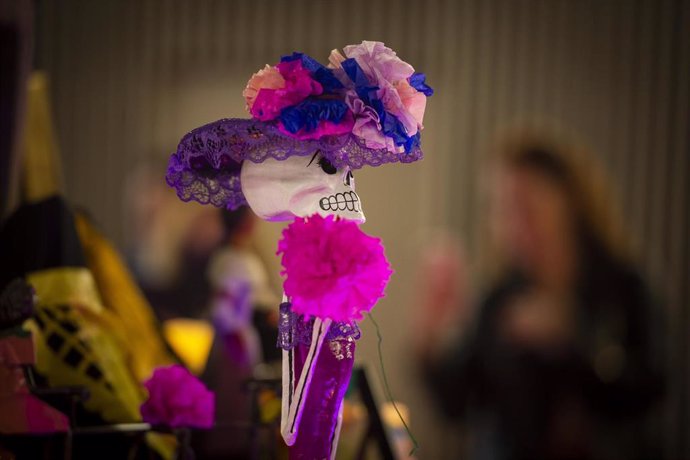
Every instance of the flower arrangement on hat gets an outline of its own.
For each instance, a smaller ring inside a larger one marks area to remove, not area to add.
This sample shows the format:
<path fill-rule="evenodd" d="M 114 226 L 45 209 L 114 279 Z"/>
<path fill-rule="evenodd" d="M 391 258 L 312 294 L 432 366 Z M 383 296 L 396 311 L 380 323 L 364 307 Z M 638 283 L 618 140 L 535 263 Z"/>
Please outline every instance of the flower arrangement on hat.
<path fill-rule="evenodd" d="M 324 66 L 306 54 L 296 52 L 283 58 L 274 66 L 267 66 L 252 76 L 243 92 L 248 110 L 254 119 L 266 122 L 275 122 L 282 133 L 300 140 L 318 139 L 324 136 L 350 133 L 361 139 L 369 149 L 384 149 L 396 153 L 409 152 L 419 144 L 427 98 L 434 92 L 426 83 L 424 74 L 415 72 L 413 67 L 399 58 L 395 52 L 380 42 L 364 41 L 360 44 L 346 46 L 341 54 L 337 49 L 331 52 L 328 66 Z"/>
<path fill-rule="evenodd" d="M 183 137 L 169 160 L 166 181 L 183 201 L 195 200 L 201 203 L 234 209 L 247 203 L 242 191 L 240 175 L 243 162 L 260 163 L 270 158 L 281 161 L 293 156 L 311 156 L 317 150 L 336 168 L 347 167 L 353 170 L 366 166 L 376 167 L 388 163 L 410 163 L 423 158 L 420 140 L 427 97 L 433 94 L 424 74 L 416 72 L 413 67 L 399 58 L 395 52 L 380 42 L 365 41 L 360 44 L 345 46 L 342 51 L 332 50 L 326 66 L 305 54 L 296 52 L 283 58 L 274 66 L 268 65 L 252 76 L 243 92 L 251 119 L 225 118 L 197 127 Z"/>

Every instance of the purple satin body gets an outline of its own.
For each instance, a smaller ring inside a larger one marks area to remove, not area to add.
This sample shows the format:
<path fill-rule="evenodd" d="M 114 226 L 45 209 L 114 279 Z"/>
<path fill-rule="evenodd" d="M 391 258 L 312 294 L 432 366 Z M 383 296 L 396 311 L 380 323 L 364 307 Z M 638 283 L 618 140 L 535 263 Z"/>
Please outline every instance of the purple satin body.
<path fill-rule="evenodd" d="M 337 339 L 324 342 L 321 349 L 309 389 L 304 395 L 306 401 L 295 444 L 289 448 L 289 460 L 314 460 L 329 459 L 338 418 L 338 414 L 350 380 L 354 360 L 355 340 Z M 310 346 L 300 344 L 294 347 L 295 355 L 295 375 L 300 375 Z"/>

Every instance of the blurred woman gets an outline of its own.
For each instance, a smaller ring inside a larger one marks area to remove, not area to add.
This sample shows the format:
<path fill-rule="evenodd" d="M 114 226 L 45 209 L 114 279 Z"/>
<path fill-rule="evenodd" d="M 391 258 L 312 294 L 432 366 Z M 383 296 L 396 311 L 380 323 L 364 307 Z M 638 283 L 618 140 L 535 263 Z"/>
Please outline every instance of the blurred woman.
<path fill-rule="evenodd" d="M 210 460 L 219 459 L 227 460 L 251 458 L 250 435 L 236 428 L 248 420 L 252 420 L 251 395 L 247 388 L 247 381 L 257 375 L 257 364 L 276 359 L 279 354 L 276 346 L 277 328 L 277 315 L 275 306 L 279 303 L 279 299 L 270 286 L 265 266 L 253 247 L 253 240 L 257 218 L 248 207 L 242 207 L 234 211 L 218 210 L 224 229 L 224 241 L 211 258 L 206 275 L 212 288 L 209 315 L 216 332 L 207 363 L 201 379 L 216 394 L 216 429 L 195 435 L 193 447 L 200 459 Z"/>
<path fill-rule="evenodd" d="M 443 301 L 433 293 L 422 323 L 418 349 L 424 373 L 445 414 L 451 417 L 465 416 L 471 432 L 471 459 L 631 459 L 660 457 L 648 435 L 648 420 L 662 387 L 658 323 L 645 285 L 628 259 L 620 232 L 616 232 L 612 211 L 604 205 L 608 197 L 596 189 L 594 168 L 583 169 L 569 149 L 538 138 L 523 137 L 499 147 L 491 178 L 490 208 L 491 238 L 497 265 L 491 286 L 474 315 L 465 308 L 455 316 L 462 319 L 461 336 L 450 348 L 439 343 L 446 334 L 449 313 L 442 308 Z"/>

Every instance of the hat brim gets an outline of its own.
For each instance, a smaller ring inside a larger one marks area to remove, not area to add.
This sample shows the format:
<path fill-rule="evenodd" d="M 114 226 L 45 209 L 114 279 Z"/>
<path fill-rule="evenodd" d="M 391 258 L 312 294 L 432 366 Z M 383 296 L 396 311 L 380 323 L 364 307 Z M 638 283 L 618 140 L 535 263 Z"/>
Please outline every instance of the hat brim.
<path fill-rule="evenodd" d="M 337 168 L 348 166 L 352 169 L 358 169 L 364 166 L 378 166 L 388 163 L 410 163 L 422 158 L 422 151 L 418 146 L 408 153 L 391 152 L 386 149 L 373 149 L 366 146 L 363 140 L 349 133 L 337 136 L 327 136 L 313 140 L 303 140 L 288 136 L 279 130 L 275 123 L 248 119 L 222 119 L 195 129 L 182 138 L 175 153 L 171 155 L 165 181 L 175 189 L 179 198 L 184 201 L 191 201 L 234 209 L 246 204 L 241 188 L 240 179 L 241 163 L 245 161 L 260 163 L 270 158 L 280 160 L 293 156 L 307 156 L 319 151 Z"/>

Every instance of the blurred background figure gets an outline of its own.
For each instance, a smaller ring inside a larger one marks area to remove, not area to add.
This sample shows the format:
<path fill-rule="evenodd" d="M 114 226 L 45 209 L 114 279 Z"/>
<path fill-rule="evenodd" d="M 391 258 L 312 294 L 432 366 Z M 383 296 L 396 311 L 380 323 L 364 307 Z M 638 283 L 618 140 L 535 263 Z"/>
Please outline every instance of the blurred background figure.
<path fill-rule="evenodd" d="M 418 350 L 422 371 L 443 412 L 450 417 L 463 417 L 469 430 L 469 459 L 651 459 L 660 457 L 659 432 L 650 423 L 663 393 L 663 337 L 659 321 L 661 313 L 632 262 L 621 230 L 595 167 L 569 147 L 540 137 L 522 136 L 499 147 L 488 181 L 492 269 L 489 286 L 473 312 L 464 280 L 462 258 L 431 252 L 428 261 L 436 280 L 427 284 L 429 292 L 419 325 Z M 439 339 L 447 336 L 450 317 L 460 324 L 459 337 L 449 344 Z"/>
<path fill-rule="evenodd" d="M 276 346 L 278 312 L 275 307 L 280 303 L 280 299 L 270 284 L 265 264 L 257 254 L 252 245 L 257 218 L 247 206 L 234 211 L 220 210 L 225 233 L 224 242 L 213 255 L 208 270 L 208 275 L 213 291 L 210 313 L 215 329 L 222 335 L 238 333 L 248 352 L 248 359 L 255 365 L 261 362 L 274 362 L 280 359 L 280 351 Z"/>
<path fill-rule="evenodd" d="M 224 228 L 222 242 L 211 255 L 206 274 L 211 290 L 210 301 L 207 313 L 215 332 L 213 343 L 201 378 L 216 395 L 216 427 L 212 432 L 198 434 L 195 439 L 195 451 L 204 459 L 235 459 L 250 458 L 250 437 L 244 432 L 237 430 L 237 426 L 252 419 L 250 395 L 247 389 L 247 381 L 253 377 L 276 378 L 280 377 L 279 351 L 276 346 L 277 328 L 277 313 L 274 308 L 279 302 L 279 298 L 270 287 L 265 266 L 253 247 L 256 217 L 247 206 L 234 211 L 216 210 Z M 279 401 L 275 399 L 274 407 L 279 408 Z"/>
<path fill-rule="evenodd" d="M 167 194 L 159 176 L 142 168 L 130 183 L 132 230 L 137 242 L 130 254 L 146 293 L 163 322 L 163 332 L 178 356 L 216 395 L 216 425 L 210 432 L 197 432 L 193 438 L 193 448 L 199 458 L 210 459 L 250 458 L 250 443 L 244 427 L 252 420 L 251 396 L 246 383 L 254 377 L 277 378 L 280 374 L 279 362 L 280 354 L 276 346 L 278 296 L 271 285 L 265 264 L 256 249 L 256 218 L 247 206 L 234 211 L 183 204 L 172 194 Z M 262 399 L 263 407 L 279 407 L 279 401 L 266 401 L 267 396 Z"/>

